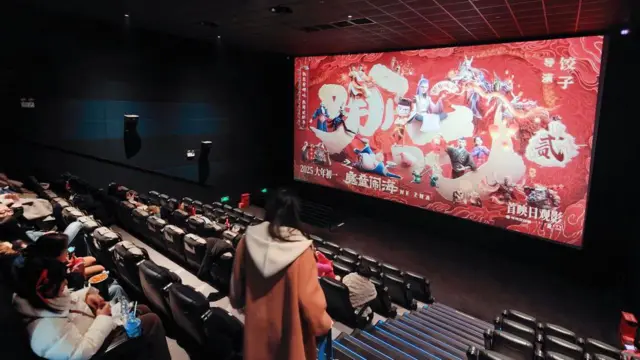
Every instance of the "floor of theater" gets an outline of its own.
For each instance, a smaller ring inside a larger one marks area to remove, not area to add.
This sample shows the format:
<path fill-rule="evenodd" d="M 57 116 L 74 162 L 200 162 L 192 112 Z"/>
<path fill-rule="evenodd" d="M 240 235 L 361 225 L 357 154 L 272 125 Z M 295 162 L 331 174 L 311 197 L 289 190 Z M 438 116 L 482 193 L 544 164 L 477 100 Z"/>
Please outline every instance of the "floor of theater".
<path fill-rule="evenodd" d="M 583 336 L 591 337 L 614 344 L 618 342 L 617 330 L 620 317 L 620 295 L 602 288 L 602 284 L 579 284 L 543 267 L 532 269 L 529 264 L 522 264 L 512 259 L 498 258 L 489 251 L 467 248 L 442 238 L 435 238 L 422 229 L 401 227 L 393 223 L 363 218 L 348 218 L 343 226 L 334 231 L 314 229 L 310 231 L 328 240 L 399 267 L 425 276 L 431 280 L 432 292 L 437 301 L 487 321 L 492 321 L 503 309 L 516 309 L 535 316 L 540 320 L 551 322 L 568 328 Z M 425 238 L 419 246 L 397 240 L 404 238 Z"/>

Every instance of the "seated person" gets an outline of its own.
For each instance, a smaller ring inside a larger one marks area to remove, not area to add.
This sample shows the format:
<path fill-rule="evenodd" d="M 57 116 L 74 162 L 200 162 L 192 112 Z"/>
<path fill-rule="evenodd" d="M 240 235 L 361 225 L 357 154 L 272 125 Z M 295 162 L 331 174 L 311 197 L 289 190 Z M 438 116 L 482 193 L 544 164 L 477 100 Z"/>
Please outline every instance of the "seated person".
<path fill-rule="evenodd" d="M 68 279 L 70 282 L 69 286 L 72 288 L 83 288 L 85 279 L 102 272 L 106 269 L 101 265 L 96 265 L 96 259 L 92 257 L 78 258 L 73 255 L 69 256 L 68 251 L 68 237 L 64 234 L 52 232 L 42 235 L 37 242 L 33 243 L 23 250 L 21 255 L 14 262 L 14 271 L 24 265 L 27 259 L 42 258 L 54 259 L 66 265 L 68 269 Z M 128 297 L 123 289 L 114 279 L 109 286 L 109 299 L 124 297 Z"/>
<path fill-rule="evenodd" d="M 30 338 L 30 345 L 36 355 L 49 359 L 64 359 L 87 360 L 97 353 L 100 348 L 122 329 L 116 329 L 116 324 L 112 316 L 110 304 L 97 294 L 95 288 L 89 287 L 76 291 L 70 291 L 67 286 L 67 273 L 65 265 L 54 259 L 46 258 L 31 258 L 26 261 L 16 274 L 16 281 L 25 285 L 14 295 L 13 302 L 16 309 L 24 318 Z M 143 347 L 140 352 L 140 359 L 152 359 L 169 360 L 170 356 L 166 341 L 164 329 L 159 318 L 144 306 L 138 306 L 142 328 L 141 339 Z"/>
<path fill-rule="evenodd" d="M 18 251 L 14 250 L 13 244 L 9 242 L 0 242 L 0 281 L 12 281 L 11 273 L 12 265 L 15 260 L 20 254 Z"/>
<path fill-rule="evenodd" d="M 318 277 L 329 277 L 333 279 L 337 279 L 333 269 L 333 264 L 324 254 L 319 251 L 315 250 L 314 253 L 315 254 L 318 271 Z"/>
<path fill-rule="evenodd" d="M 203 260 L 197 273 L 198 278 L 202 280 L 210 280 L 210 271 L 213 264 L 218 263 L 218 261 L 224 257 L 229 258 L 233 257 L 235 253 L 235 249 L 231 241 L 226 239 L 207 238 L 207 248 Z M 229 277 L 231 274 L 231 269 L 229 269 Z"/>
<path fill-rule="evenodd" d="M 158 206 L 152 205 L 147 207 L 147 211 L 151 216 L 155 216 L 160 217 L 160 212 L 161 214 L 160 207 Z"/>
<path fill-rule="evenodd" d="M 344 276 L 342 280 L 343 284 L 349 289 L 349 295 L 350 301 L 355 310 L 359 311 L 370 302 L 377 297 L 377 292 L 374 284 L 369 280 L 367 276 L 371 276 L 372 274 L 368 266 L 364 266 L 360 271 L 363 275 L 354 272 Z M 371 308 L 362 313 L 364 316 L 368 316 L 371 312 Z"/>

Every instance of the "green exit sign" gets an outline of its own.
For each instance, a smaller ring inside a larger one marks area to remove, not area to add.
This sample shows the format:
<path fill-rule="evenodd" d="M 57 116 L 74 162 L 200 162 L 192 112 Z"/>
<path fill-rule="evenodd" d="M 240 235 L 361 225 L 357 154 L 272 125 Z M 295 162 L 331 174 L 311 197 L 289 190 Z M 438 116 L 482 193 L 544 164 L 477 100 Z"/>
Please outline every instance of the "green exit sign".
<path fill-rule="evenodd" d="M 220 200 L 222 203 L 227 202 L 231 199 L 230 198 L 229 196 L 222 196 Z"/>
<path fill-rule="evenodd" d="M 267 188 L 264 188 L 262 189 L 261 190 L 262 193 L 267 193 L 268 189 L 267 191 Z"/>

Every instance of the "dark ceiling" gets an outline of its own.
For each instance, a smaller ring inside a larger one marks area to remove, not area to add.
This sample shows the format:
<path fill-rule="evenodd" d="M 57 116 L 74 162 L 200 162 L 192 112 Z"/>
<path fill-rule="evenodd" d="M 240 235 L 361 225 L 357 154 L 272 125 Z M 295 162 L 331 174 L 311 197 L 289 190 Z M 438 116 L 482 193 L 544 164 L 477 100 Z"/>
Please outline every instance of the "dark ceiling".
<path fill-rule="evenodd" d="M 227 42 L 249 48 L 297 55 L 348 52 L 438 46 L 447 44 L 483 42 L 526 37 L 541 37 L 563 34 L 601 31 L 630 22 L 627 0 L 300 0 L 294 1 L 278 0 L 189 0 L 185 1 L 165 0 L 144 1 L 140 0 L 68 0 L 62 1 L 40 0 L 23 0 L 41 10 L 66 13 L 109 22 L 159 31 L 185 37 Z M 288 6 L 294 11 L 290 14 L 271 13 L 269 8 L 276 5 Z"/>

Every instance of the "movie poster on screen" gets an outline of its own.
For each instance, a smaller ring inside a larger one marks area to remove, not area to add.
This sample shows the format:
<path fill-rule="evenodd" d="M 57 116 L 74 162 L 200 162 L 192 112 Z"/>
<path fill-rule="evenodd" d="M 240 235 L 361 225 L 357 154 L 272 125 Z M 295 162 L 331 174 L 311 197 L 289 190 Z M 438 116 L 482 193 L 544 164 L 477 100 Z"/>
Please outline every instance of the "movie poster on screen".
<path fill-rule="evenodd" d="M 603 44 L 603 36 L 584 37 L 475 46 L 329 56 L 301 57 L 295 59 L 294 175 L 298 180 L 372 196 L 577 246 L 582 243 L 596 115 Z"/>

